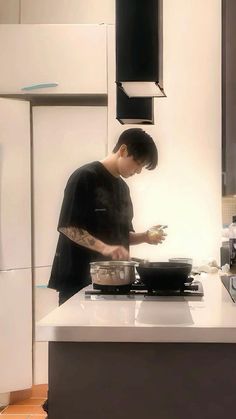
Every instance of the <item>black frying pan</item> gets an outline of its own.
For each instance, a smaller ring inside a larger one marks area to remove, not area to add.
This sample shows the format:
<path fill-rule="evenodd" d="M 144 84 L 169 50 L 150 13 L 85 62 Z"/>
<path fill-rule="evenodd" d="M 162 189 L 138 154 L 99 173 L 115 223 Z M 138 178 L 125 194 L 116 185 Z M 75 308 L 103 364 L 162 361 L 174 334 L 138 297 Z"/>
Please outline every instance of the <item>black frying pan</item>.
<path fill-rule="evenodd" d="M 192 268 L 191 264 L 168 262 L 146 262 L 144 263 L 140 263 L 136 268 L 141 280 L 146 286 L 148 290 L 180 290 L 184 288 L 184 284 L 187 283 L 192 282 L 193 278 L 189 278 L 190 273 Z"/>

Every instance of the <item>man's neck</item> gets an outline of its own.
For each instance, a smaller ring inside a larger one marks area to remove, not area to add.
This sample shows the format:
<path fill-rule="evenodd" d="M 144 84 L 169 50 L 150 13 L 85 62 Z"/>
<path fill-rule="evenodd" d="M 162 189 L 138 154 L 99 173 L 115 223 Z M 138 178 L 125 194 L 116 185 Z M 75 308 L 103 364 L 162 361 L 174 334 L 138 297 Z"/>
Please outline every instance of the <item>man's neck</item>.
<path fill-rule="evenodd" d="M 112 154 L 108 156 L 101 160 L 100 161 L 109 172 L 115 177 L 119 177 L 120 175 L 117 168 L 117 158 L 115 154 Z"/>

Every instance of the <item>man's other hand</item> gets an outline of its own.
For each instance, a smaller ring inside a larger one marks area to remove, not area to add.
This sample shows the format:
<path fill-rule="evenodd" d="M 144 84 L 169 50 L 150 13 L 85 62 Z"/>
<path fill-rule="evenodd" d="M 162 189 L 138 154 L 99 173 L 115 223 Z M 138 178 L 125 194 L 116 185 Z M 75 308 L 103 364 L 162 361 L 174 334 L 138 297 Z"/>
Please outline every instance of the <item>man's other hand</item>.
<path fill-rule="evenodd" d="M 155 245 L 163 243 L 167 235 L 162 228 L 162 225 L 157 225 L 152 227 L 146 232 L 147 240 L 145 241 L 149 244 L 151 244 Z"/>
<path fill-rule="evenodd" d="M 104 247 L 102 251 L 102 255 L 112 259 L 113 260 L 129 260 L 130 258 L 128 250 L 124 247 L 123 246 L 109 245 L 104 245 Z"/>

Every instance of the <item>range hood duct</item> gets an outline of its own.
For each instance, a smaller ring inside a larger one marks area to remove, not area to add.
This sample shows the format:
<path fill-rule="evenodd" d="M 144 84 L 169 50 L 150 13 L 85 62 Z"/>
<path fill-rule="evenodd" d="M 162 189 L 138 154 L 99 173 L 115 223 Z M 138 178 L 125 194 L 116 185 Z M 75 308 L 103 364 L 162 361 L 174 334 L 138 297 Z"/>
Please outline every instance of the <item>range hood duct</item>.
<path fill-rule="evenodd" d="M 166 96 L 163 88 L 163 73 L 162 69 L 163 65 L 163 0 L 116 0 L 116 82 L 124 91 L 129 97 L 162 97 Z"/>
<path fill-rule="evenodd" d="M 153 110 L 154 100 L 153 98 L 140 97 L 134 98 L 129 98 L 124 92 L 124 91 L 117 86 L 116 95 L 117 99 L 116 103 L 117 119 L 121 124 L 154 124 L 154 114 Z"/>

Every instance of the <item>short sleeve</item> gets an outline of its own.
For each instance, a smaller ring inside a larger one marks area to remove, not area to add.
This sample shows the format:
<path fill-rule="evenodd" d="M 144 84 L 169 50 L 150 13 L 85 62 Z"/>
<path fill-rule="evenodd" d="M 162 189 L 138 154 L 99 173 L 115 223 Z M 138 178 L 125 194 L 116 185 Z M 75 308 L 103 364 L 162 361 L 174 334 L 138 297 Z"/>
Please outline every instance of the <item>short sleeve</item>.
<path fill-rule="evenodd" d="M 133 220 L 134 214 L 132 200 L 131 200 L 129 188 L 127 186 L 127 193 L 128 209 L 128 214 L 129 230 L 131 232 L 135 232 L 133 225 Z"/>
<path fill-rule="evenodd" d="M 89 174 L 81 172 L 83 173 L 77 173 L 72 175 L 67 184 L 64 192 L 64 196 L 61 210 L 58 225 L 58 229 L 62 227 L 73 227 L 82 228 L 86 229 L 88 224 L 88 219 L 90 212 L 91 207 L 92 191 L 91 177 Z"/>
<path fill-rule="evenodd" d="M 129 227 L 129 231 L 131 232 L 135 232 L 132 221 L 131 220 Z"/>
<path fill-rule="evenodd" d="M 133 221 L 132 223 L 133 217 L 133 206 L 131 201 L 131 210 L 130 214 L 129 227 L 129 231 L 131 232 L 135 232 L 133 225 Z"/>

